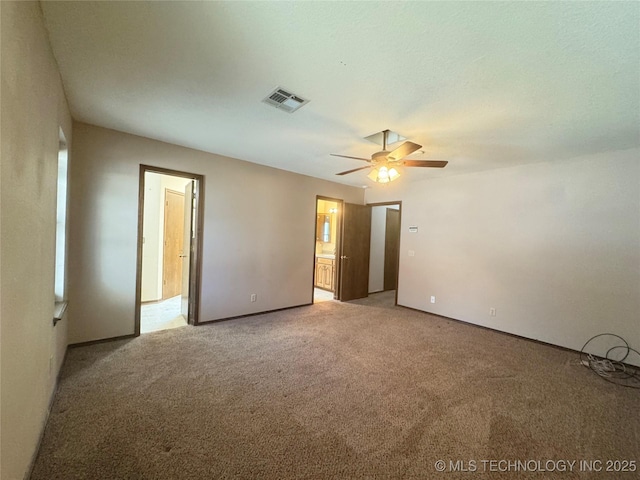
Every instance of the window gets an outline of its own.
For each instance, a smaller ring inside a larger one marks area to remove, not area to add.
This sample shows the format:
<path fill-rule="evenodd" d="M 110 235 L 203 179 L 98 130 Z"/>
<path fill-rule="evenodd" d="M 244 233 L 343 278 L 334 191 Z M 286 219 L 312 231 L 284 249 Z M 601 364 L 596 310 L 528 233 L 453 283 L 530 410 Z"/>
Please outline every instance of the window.
<path fill-rule="evenodd" d="M 61 128 L 59 131 L 59 141 L 57 183 L 56 224 L 55 263 L 55 275 L 54 288 L 56 307 L 54 315 L 54 326 L 56 321 L 61 319 L 64 312 L 66 297 L 65 287 L 66 255 L 66 228 L 67 206 L 68 161 L 68 151 L 66 141 Z"/>

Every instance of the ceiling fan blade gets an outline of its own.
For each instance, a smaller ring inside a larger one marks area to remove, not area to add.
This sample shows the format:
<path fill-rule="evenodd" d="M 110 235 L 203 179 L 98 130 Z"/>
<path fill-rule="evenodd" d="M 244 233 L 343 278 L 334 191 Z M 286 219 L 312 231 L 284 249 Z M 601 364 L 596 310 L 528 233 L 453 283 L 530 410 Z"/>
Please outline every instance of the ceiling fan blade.
<path fill-rule="evenodd" d="M 409 141 L 406 141 L 401 145 L 387 155 L 387 158 L 391 160 L 399 160 L 422 148 L 422 146 Z"/>
<path fill-rule="evenodd" d="M 331 154 L 329 155 L 339 157 L 346 158 L 360 160 L 366 161 L 367 162 L 371 162 L 371 159 L 367 159 L 359 157 L 350 156 L 335 154 Z"/>
<path fill-rule="evenodd" d="M 403 166 L 410 167 L 422 167 L 441 168 L 445 167 L 448 163 L 448 161 L 434 160 L 404 160 L 402 163 Z"/>
<path fill-rule="evenodd" d="M 369 166 L 364 166 L 366 167 L 362 167 L 346 171 L 335 174 L 338 175 L 344 175 L 355 172 L 361 170 L 366 169 L 371 167 Z"/>

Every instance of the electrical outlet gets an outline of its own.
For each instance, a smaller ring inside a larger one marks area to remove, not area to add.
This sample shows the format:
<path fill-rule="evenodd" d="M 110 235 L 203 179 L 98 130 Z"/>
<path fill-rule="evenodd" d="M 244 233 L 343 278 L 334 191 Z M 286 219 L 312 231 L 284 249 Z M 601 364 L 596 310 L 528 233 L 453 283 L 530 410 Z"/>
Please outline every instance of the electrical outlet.
<path fill-rule="evenodd" d="M 430 299 L 430 303 L 435 304 L 436 302 L 436 298 L 435 296 L 431 296 Z"/>
<path fill-rule="evenodd" d="M 257 294 L 253 293 L 252 295 L 251 293 L 250 300 L 252 302 L 256 302 L 257 300 Z"/>
<path fill-rule="evenodd" d="M 492 307 L 489 309 L 489 313 L 491 317 L 492 316 L 495 317 L 496 315 L 496 309 Z"/>

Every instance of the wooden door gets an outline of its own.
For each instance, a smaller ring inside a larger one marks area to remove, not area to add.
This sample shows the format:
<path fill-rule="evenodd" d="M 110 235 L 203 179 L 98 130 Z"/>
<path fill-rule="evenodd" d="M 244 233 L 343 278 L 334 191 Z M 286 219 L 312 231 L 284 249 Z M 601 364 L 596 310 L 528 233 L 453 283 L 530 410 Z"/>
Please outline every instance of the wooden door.
<path fill-rule="evenodd" d="M 191 181 L 185 186 L 184 201 L 183 228 L 183 240 L 181 256 L 182 264 L 181 297 L 181 312 L 188 321 L 190 320 L 189 304 L 190 300 L 190 287 L 191 261 L 193 249 L 193 218 L 194 200 L 193 181 Z"/>
<path fill-rule="evenodd" d="M 167 189 L 165 191 L 164 216 L 164 237 L 163 260 L 163 277 L 162 298 L 167 299 L 181 294 L 182 286 L 182 259 L 184 220 L 184 193 L 178 192 Z"/>
<path fill-rule="evenodd" d="M 399 251 L 400 229 L 400 211 L 395 209 L 387 208 L 386 213 L 385 244 L 384 271 L 384 290 L 395 290 L 397 286 Z"/>
<path fill-rule="evenodd" d="M 327 273 L 328 277 L 327 282 L 327 289 L 332 292 L 334 292 L 334 284 L 335 274 L 334 261 L 332 260 L 328 266 L 327 264 Z"/>
<path fill-rule="evenodd" d="M 345 203 L 343 209 L 343 224 L 339 272 L 340 277 L 339 288 L 339 300 L 344 301 L 367 297 L 368 293 L 371 222 L 371 207 L 367 206 Z"/>

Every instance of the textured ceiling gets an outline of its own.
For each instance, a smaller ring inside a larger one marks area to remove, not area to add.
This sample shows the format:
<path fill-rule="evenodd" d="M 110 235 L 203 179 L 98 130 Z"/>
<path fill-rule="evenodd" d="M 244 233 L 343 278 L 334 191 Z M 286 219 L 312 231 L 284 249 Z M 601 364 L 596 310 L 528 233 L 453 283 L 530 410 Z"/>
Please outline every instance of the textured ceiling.
<path fill-rule="evenodd" d="M 339 178 L 334 173 L 364 165 L 361 161 L 329 157 L 330 153 L 369 157 L 378 148 L 362 138 L 388 127 L 422 146 L 424 151 L 410 157 L 450 160 L 445 170 L 412 169 L 401 178 L 407 181 L 543 161 L 557 161 L 585 154 L 629 148 L 640 145 L 640 3 L 634 2 L 241 2 L 45 2 L 41 3 L 54 52 L 58 62 L 74 119 L 143 136 L 352 185 L 371 185 L 364 171 Z M 260 101 L 278 85 L 311 101 L 293 114 L 282 112 Z"/>

